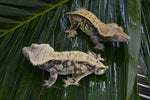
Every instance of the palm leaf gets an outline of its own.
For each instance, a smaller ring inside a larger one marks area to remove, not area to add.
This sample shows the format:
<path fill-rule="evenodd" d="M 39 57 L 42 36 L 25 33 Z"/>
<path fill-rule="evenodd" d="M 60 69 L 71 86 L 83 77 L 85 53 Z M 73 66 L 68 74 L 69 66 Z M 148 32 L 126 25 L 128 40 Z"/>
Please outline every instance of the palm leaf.
<path fill-rule="evenodd" d="M 46 99 L 50 100 L 53 99 L 57 100 L 64 99 L 89 99 L 93 100 L 102 99 L 106 100 L 109 99 L 129 99 L 132 94 L 132 99 L 138 98 L 138 95 L 136 83 L 136 69 L 138 57 L 133 55 L 139 55 L 139 48 L 140 44 L 138 42 L 138 46 L 132 45 L 138 40 L 140 40 L 140 31 L 135 31 L 140 29 L 140 5 L 139 7 L 140 1 L 136 0 L 129 1 L 127 2 L 123 0 L 81 0 L 75 0 L 64 3 L 68 0 L 63 0 L 59 2 L 55 2 L 49 3 L 41 1 L 35 0 L 26 1 L 24 0 L 0 0 L 0 8 L 5 8 L 6 11 L 0 10 L 0 30 L 1 34 L 0 45 L 0 60 L 1 64 L 0 69 L 0 99 L 22 99 L 40 99 L 44 100 Z M 48 89 L 41 86 L 43 80 L 47 79 L 49 75 L 48 73 L 37 68 L 32 66 L 28 60 L 23 56 L 22 51 L 22 47 L 31 45 L 33 43 L 48 43 L 57 51 L 64 51 L 79 50 L 85 52 L 89 50 L 93 51 L 97 53 L 101 53 L 102 57 L 106 58 L 105 65 L 109 65 L 109 68 L 105 74 L 101 76 L 97 76 L 93 74 L 84 78 L 80 81 L 81 87 L 71 86 L 64 88 L 62 86 L 63 84 L 61 80 L 67 76 L 60 76 L 54 86 Z M 105 43 L 105 48 L 104 52 L 93 49 L 94 44 L 89 41 L 89 37 L 79 30 L 77 37 L 70 39 L 67 38 L 67 34 L 64 33 L 64 30 L 69 29 L 70 25 L 65 13 L 69 11 L 73 11 L 81 8 L 85 8 L 92 12 L 103 22 L 108 23 L 115 22 L 124 27 L 126 33 L 129 33 L 131 37 L 131 41 L 129 43 L 129 47 L 127 43 Z M 132 22 L 136 22 L 135 30 L 132 29 Z M 133 6 L 138 8 L 138 10 L 128 9 Z M 135 20 L 131 13 L 136 13 L 136 18 Z M 129 75 L 134 72 L 132 76 Z M 138 35 L 134 35 L 137 32 Z M 137 52 L 133 51 L 137 49 Z M 131 63 L 132 60 L 135 63 Z"/>
<path fill-rule="evenodd" d="M 140 60 L 140 64 L 144 70 L 146 75 L 149 82 L 150 84 L 150 61 L 149 63 L 150 59 L 150 55 L 149 51 L 150 47 L 150 37 L 149 33 L 150 29 L 149 30 L 150 25 L 147 21 L 149 20 L 149 16 L 150 14 L 149 9 L 150 11 L 148 4 L 149 6 L 150 2 L 148 1 L 144 1 L 142 0 L 141 6 L 142 8 L 142 36 L 141 51 Z"/>
<path fill-rule="evenodd" d="M 25 24 L 29 22 L 30 22 L 38 17 L 43 15 L 52 9 L 53 9 L 58 6 L 66 1 L 68 0 L 65 0 L 64 2 L 58 3 L 52 6 L 51 4 L 45 4 L 42 2 L 35 0 L 28 1 L 28 2 L 23 0 L 22 3 L 26 2 L 30 4 L 32 5 L 30 6 L 34 6 L 34 4 L 45 6 L 42 8 L 45 10 L 39 11 L 42 9 L 38 8 L 32 8 L 32 10 L 31 12 L 29 8 L 28 12 L 26 9 L 20 9 L 18 6 L 18 8 L 10 6 L 4 5 L 2 5 L 4 4 L 0 5 L 0 10 L 1 8 L 0 12 L 2 16 L 8 16 L 12 18 L 5 18 L 1 17 L 0 20 L 1 22 L 5 21 L 8 23 L 12 23 L 13 22 L 14 24 L 18 24 L 16 25 L 11 26 L 13 27 L 9 27 L 10 28 L 6 31 L 6 27 L 7 28 L 9 24 L 6 25 L 6 26 L 4 25 L 3 24 L 3 22 L 1 26 L 3 26 L 1 29 L 1 30 L 5 30 L 6 32 L 1 33 L 0 36 L 1 37 L 10 32 L 15 30 Z M 7 5 L 6 1 L 0 1 L 0 4 L 1 2 L 5 4 L 6 3 Z M 8 2 L 8 4 L 12 4 L 12 5 L 15 3 L 11 2 L 13 3 Z M 25 17 L 29 17 L 30 18 L 26 18 L 27 19 L 25 20 L 22 19 L 25 19 L 25 18 Z M 34 11 L 34 9 L 39 9 L 36 11 Z M 17 16 L 17 20 L 15 22 L 14 18 L 15 20 Z M 22 15 L 23 17 L 23 18 L 21 17 Z M 22 20 L 23 20 L 22 22 L 21 20 Z"/>
<path fill-rule="evenodd" d="M 139 55 L 140 46 L 141 38 L 141 28 L 140 30 L 141 24 L 141 13 L 138 12 L 141 12 L 140 3 L 138 0 L 133 1 L 135 2 L 132 1 L 128 1 L 128 14 L 130 21 L 129 19 L 128 28 L 128 32 L 130 32 L 131 40 L 129 43 L 129 48 L 128 50 L 129 54 L 129 58 L 127 70 L 128 74 L 127 79 L 127 98 L 128 100 L 130 98 L 130 94 L 132 94 L 132 90 L 135 83 L 133 82 L 135 81 L 137 83 L 135 80 L 135 79 L 137 72 L 137 67 Z M 136 8 L 134 11 L 131 9 Z M 134 2 L 134 6 L 133 4 Z M 136 27 L 136 31 L 135 29 Z"/>

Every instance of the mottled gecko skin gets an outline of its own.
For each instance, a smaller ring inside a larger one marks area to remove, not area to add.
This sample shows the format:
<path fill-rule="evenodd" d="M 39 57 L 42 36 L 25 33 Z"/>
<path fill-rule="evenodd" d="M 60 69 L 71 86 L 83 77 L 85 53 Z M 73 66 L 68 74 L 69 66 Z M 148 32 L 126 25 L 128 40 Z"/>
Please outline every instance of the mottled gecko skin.
<path fill-rule="evenodd" d="M 126 42 L 130 40 L 130 37 L 126 34 L 123 32 L 123 28 L 119 26 L 115 23 L 111 23 L 107 24 L 102 23 L 94 14 L 90 12 L 85 9 L 81 9 L 78 11 L 70 12 L 66 13 L 70 21 L 71 26 L 70 29 L 65 31 L 67 33 L 69 33 L 68 38 L 73 37 L 77 34 L 76 29 L 79 28 L 89 36 L 90 36 L 90 37 L 92 41 L 96 46 L 94 47 L 100 50 L 103 50 L 104 47 L 102 43 L 101 45 L 101 41 L 106 42 L 111 41 L 122 42 Z"/>
<path fill-rule="evenodd" d="M 23 54 L 24 54 L 26 58 L 28 58 L 33 65 L 38 67 L 49 72 L 50 72 L 50 78 L 47 80 L 44 81 L 46 82 L 42 85 L 45 86 L 50 87 L 56 82 L 58 75 L 65 75 L 72 74 L 72 77 L 67 79 L 68 80 L 63 80 L 65 84 L 64 83 L 64 87 L 66 87 L 70 85 L 74 85 L 79 86 L 79 84 L 78 82 L 84 77 L 92 73 L 94 73 L 97 75 L 102 75 L 108 67 L 109 66 L 105 66 L 99 61 L 103 61 L 104 59 L 92 52 L 88 52 L 87 54 L 83 52 L 77 51 L 73 51 L 55 52 L 54 49 L 48 44 L 32 44 L 31 47 L 24 47 L 23 50 Z"/>

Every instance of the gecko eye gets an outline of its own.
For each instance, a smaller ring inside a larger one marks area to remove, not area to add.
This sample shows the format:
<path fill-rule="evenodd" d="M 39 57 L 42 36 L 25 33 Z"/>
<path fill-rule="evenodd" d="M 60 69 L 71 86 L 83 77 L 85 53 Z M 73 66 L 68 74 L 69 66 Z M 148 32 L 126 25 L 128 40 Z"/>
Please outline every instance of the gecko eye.
<path fill-rule="evenodd" d="M 39 45 L 37 44 L 32 44 L 31 47 L 33 49 L 35 49 L 39 47 Z"/>
<path fill-rule="evenodd" d="M 114 39 L 118 39 L 119 37 L 118 33 L 117 35 L 116 33 L 113 37 Z"/>

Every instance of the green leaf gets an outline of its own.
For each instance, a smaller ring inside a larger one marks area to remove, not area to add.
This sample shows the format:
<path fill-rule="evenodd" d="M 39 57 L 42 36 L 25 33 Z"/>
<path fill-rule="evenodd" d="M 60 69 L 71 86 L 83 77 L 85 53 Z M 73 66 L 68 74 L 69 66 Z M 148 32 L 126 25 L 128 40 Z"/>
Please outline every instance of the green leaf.
<path fill-rule="evenodd" d="M 20 21 L 7 18 L 0 17 L 0 26 L 9 25 L 14 24 L 12 25 L 17 24 L 22 23 Z M 5 32 L 6 30 L 1 29 L 1 32 Z"/>
<path fill-rule="evenodd" d="M 33 15 L 33 13 L 28 11 L 24 10 L 14 7 L 4 5 L 0 5 L 0 15 L 5 16 L 26 16 Z"/>
<path fill-rule="evenodd" d="M 141 1 L 142 13 L 142 27 L 141 25 L 142 31 L 142 36 L 141 51 L 140 60 L 140 64 L 144 70 L 145 73 L 150 84 L 150 61 L 149 63 L 150 59 L 150 51 L 149 53 L 150 49 L 150 33 L 149 35 L 150 31 L 150 23 L 148 23 L 148 21 L 150 17 L 149 18 L 150 14 L 150 9 L 148 5 L 149 3 L 150 5 L 150 2 L 146 0 L 146 1 L 141 0 L 143 1 Z"/>
<path fill-rule="evenodd" d="M 39 0 L 29 0 L 31 1 L 23 0 L 1 0 L 0 3 L 12 5 L 16 5 L 14 6 L 18 5 L 16 6 L 30 7 L 36 7 L 43 6 L 47 6 L 47 3 L 43 2 Z"/>
<path fill-rule="evenodd" d="M 140 40 L 140 28 L 139 28 L 141 19 L 138 17 L 140 12 L 140 6 L 137 6 L 138 10 L 133 9 L 132 6 L 134 7 L 139 4 L 140 1 L 136 0 L 138 2 L 129 1 L 127 2 L 123 0 L 71 0 L 67 2 L 69 0 L 62 0 L 55 2 L 49 3 L 37 0 L 32 0 L 28 1 L 24 0 L 0 0 L 0 6 L 6 7 L 6 9 L 13 9 L 12 14 L 8 14 L 10 12 L 0 13 L 0 18 L 7 20 L 2 22 L 4 26 L 0 26 L 0 32 L 2 32 L 0 35 L 0 64 L 1 62 L 0 71 L 0 100 L 9 100 L 13 99 L 18 100 L 26 100 L 31 99 L 36 100 L 38 99 L 43 100 L 47 99 L 48 100 L 67 100 L 88 100 L 107 100 L 111 99 L 116 100 L 122 100 L 129 99 L 132 94 L 132 99 L 138 98 L 137 86 L 136 82 L 136 69 L 139 52 L 140 43 L 136 40 Z M 41 86 L 44 80 L 48 79 L 49 73 L 38 68 L 34 66 L 26 59 L 22 53 L 22 48 L 25 46 L 29 46 L 33 43 L 47 43 L 51 45 L 56 51 L 67 51 L 76 50 L 85 52 L 89 51 L 93 51 L 96 53 L 101 53 L 102 57 L 105 58 L 104 64 L 109 66 L 109 68 L 104 75 L 98 76 L 93 74 L 86 77 L 80 81 L 80 87 L 72 86 L 65 88 L 62 87 L 63 84 L 62 79 L 67 78 L 67 76 L 59 76 L 57 81 L 52 87 L 48 89 Z M 70 25 L 69 21 L 65 13 L 71 11 L 79 10 L 80 8 L 84 8 L 90 11 L 96 15 L 102 22 L 107 23 L 116 23 L 124 28 L 126 33 L 130 35 L 131 39 L 129 43 L 104 43 L 105 47 L 104 51 L 99 51 L 94 49 L 94 44 L 90 40 L 88 36 L 80 30 L 77 30 L 78 34 L 75 38 L 67 38 L 67 34 L 63 31 L 69 29 Z M 138 44 L 135 46 L 135 40 Z M 138 35 L 134 35 L 136 31 Z M 132 76 L 128 76 L 134 72 Z M 132 14 L 136 15 L 134 18 Z M 130 63 L 133 61 L 135 63 Z M 13 14 L 18 13 L 15 15 Z M 128 90 L 126 89 L 131 88 Z"/>
<path fill-rule="evenodd" d="M 67 1 L 67 0 L 64 1 L 56 4 L 54 4 L 54 5 L 49 7 L 49 8 L 41 11 L 28 18 L 27 20 L 21 21 L 23 22 L 15 26 L 10 28 L 5 32 L 1 34 L 0 33 L 0 37 L 4 36 L 4 35 L 8 34 L 8 33 L 13 31 L 25 24 L 33 20 L 42 15 L 46 13 L 52 9 L 53 9 L 58 6 Z M 23 13 L 20 13 L 21 10 L 16 9 L 18 10 L 15 9 L 15 8 L 14 8 L 9 7 L 4 9 L 7 9 L 11 11 L 11 10 L 20 14 L 18 16 Z M 3 17 L 4 16 L 6 15 L 2 13 Z M 27 11 L 22 11 L 24 13 Z M 15 13 L 11 12 L 14 14 L 17 14 Z M 3 8 L 3 5 L 2 6 Z M 9 9 L 10 8 L 12 9 Z M 8 13 L 9 13 L 9 12 L 8 11 Z"/>
<path fill-rule="evenodd" d="M 128 74 L 127 75 L 127 97 L 126 99 L 128 100 L 130 97 L 133 91 L 133 87 L 135 82 L 138 83 L 135 80 L 137 73 L 137 66 L 139 57 L 139 53 L 141 40 L 141 14 L 140 1 L 138 0 L 127 1 L 128 7 L 128 25 L 127 29 L 130 35 L 131 39 L 129 42 L 129 47 L 128 51 L 129 53 L 128 57 L 129 59 L 127 65 L 128 66 L 127 69 Z M 135 8 L 137 9 L 134 9 Z M 136 99 L 136 96 L 135 97 Z"/>

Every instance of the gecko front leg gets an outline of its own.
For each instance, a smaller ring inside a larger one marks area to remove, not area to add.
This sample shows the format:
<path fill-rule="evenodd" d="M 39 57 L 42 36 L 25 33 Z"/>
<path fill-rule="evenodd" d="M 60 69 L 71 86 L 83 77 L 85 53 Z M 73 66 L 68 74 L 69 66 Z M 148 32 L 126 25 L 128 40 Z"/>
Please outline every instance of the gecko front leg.
<path fill-rule="evenodd" d="M 41 86 L 47 86 L 47 88 L 49 88 L 56 82 L 58 75 L 58 74 L 55 68 L 50 68 L 49 70 L 50 74 L 50 78 L 48 80 L 44 80 L 44 84 Z"/>
<path fill-rule="evenodd" d="M 75 64 L 73 71 L 72 77 L 70 79 L 68 76 L 67 80 L 63 80 L 64 83 L 66 83 L 62 86 L 66 87 L 70 85 L 74 85 L 78 86 L 81 84 L 78 83 L 81 79 L 90 74 L 94 72 L 92 70 L 94 69 L 90 68 L 87 68 L 88 66 L 84 64 Z"/>
<path fill-rule="evenodd" d="M 65 31 L 65 33 L 69 33 L 68 38 L 73 37 L 75 37 L 76 33 L 77 35 L 76 29 L 79 27 L 80 23 L 80 22 L 71 17 L 69 18 L 70 20 L 71 25 L 70 29 Z"/>

